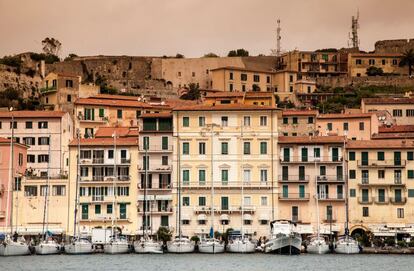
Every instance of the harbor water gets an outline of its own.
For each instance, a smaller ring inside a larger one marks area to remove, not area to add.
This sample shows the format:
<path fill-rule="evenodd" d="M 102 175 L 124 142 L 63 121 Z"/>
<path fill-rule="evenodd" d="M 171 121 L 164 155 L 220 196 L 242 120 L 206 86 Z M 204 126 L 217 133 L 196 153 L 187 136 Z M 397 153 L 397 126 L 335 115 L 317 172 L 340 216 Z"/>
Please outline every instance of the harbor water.
<path fill-rule="evenodd" d="M 136 254 L 116 255 L 107 255 L 103 254 L 87 255 L 24 256 L 18 257 L 6 257 L 0 258 L 0 271 L 13 270 L 85 270 L 89 271 L 98 270 L 119 270 L 150 271 L 155 270 L 188 271 L 192 270 L 197 271 L 212 270 L 216 271 L 223 270 L 238 271 L 265 270 L 269 271 L 274 270 L 282 271 L 287 270 L 317 271 L 326 270 L 368 270 L 377 271 L 382 270 L 413 270 L 414 262 L 414 255 L 333 255 L 311 255 L 289 256 L 261 254 L 226 254 L 213 255 L 197 254 L 175 255 L 171 254 L 157 255 L 140 255 Z"/>

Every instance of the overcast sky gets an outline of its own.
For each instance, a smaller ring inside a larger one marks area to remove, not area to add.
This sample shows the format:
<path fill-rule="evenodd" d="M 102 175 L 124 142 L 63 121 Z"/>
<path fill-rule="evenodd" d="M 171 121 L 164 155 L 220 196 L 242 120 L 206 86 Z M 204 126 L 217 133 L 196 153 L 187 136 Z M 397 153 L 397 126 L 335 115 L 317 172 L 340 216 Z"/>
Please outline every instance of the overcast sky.
<path fill-rule="evenodd" d="M 178 52 L 188 57 L 198 57 L 210 51 L 225 56 L 230 49 L 243 48 L 249 50 L 251 55 L 268 54 L 276 45 L 276 20 L 280 17 L 282 26 L 282 50 L 311 50 L 322 48 L 347 46 L 351 23 L 351 16 L 360 10 L 360 33 L 361 50 L 373 50 L 375 41 L 385 39 L 414 38 L 414 0 L 408 0 L 0 0 L 0 56 L 27 51 L 41 51 L 41 39 L 48 37 L 57 38 L 63 44 L 61 57 L 73 52 L 79 55 L 146 55 L 151 56 L 174 55 Z"/>

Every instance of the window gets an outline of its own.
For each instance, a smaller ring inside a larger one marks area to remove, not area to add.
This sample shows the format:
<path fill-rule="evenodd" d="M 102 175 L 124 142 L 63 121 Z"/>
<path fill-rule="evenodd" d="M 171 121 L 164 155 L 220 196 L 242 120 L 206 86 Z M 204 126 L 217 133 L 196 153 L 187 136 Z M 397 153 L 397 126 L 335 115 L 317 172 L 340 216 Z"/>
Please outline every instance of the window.
<path fill-rule="evenodd" d="M 224 185 L 228 184 L 228 173 L 229 173 L 227 169 L 223 169 L 222 171 L 221 169 L 221 180 L 222 184 L 226 184 Z"/>
<path fill-rule="evenodd" d="M 385 177 L 385 170 L 378 170 L 378 179 L 384 179 Z"/>
<path fill-rule="evenodd" d="M 404 208 L 397 208 L 397 218 L 404 218 Z"/>
<path fill-rule="evenodd" d="M 83 177 L 87 177 L 89 174 L 88 175 L 89 169 L 88 167 L 80 167 L 80 176 Z"/>
<path fill-rule="evenodd" d="M 291 87 L 289 88 L 290 92 L 293 92 L 293 86 L 289 86 Z"/>
<path fill-rule="evenodd" d="M 363 131 L 364 129 L 364 122 L 360 122 L 359 125 L 359 130 Z"/>
<path fill-rule="evenodd" d="M 393 112 L 393 117 L 402 117 L 402 110 L 400 109 L 394 109 Z"/>
<path fill-rule="evenodd" d="M 253 75 L 253 81 L 256 82 L 260 82 L 260 76 L 258 75 Z"/>
<path fill-rule="evenodd" d="M 326 176 L 326 166 L 320 166 L 320 175 L 322 176 Z"/>
<path fill-rule="evenodd" d="M 349 160 L 351 161 L 355 161 L 355 152 L 351 151 L 353 152 L 350 151 L 349 154 Z"/>
<path fill-rule="evenodd" d="M 283 124 L 288 124 L 288 119 L 289 118 L 285 117 L 283 119 Z"/>
<path fill-rule="evenodd" d="M 113 212 L 113 205 L 111 204 L 107 204 L 107 208 L 106 213 L 108 214 L 112 214 Z"/>
<path fill-rule="evenodd" d="M 162 139 L 162 150 L 168 150 L 169 148 L 169 138 L 167 136 L 163 136 Z"/>
<path fill-rule="evenodd" d="M 332 131 L 332 123 L 327 123 L 327 127 L 328 131 Z"/>
<path fill-rule="evenodd" d="M 85 130 L 84 137 L 87 138 L 92 138 L 94 134 L 94 129 L 92 128 L 85 128 Z"/>
<path fill-rule="evenodd" d="M 233 72 L 230 72 L 229 75 L 229 79 L 232 80 L 233 80 Z"/>
<path fill-rule="evenodd" d="M 37 186 L 30 186 L 28 185 L 24 187 L 24 195 L 27 196 L 37 196 Z"/>
<path fill-rule="evenodd" d="M 30 155 L 32 154 L 29 155 L 28 153 L 27 158 L 27 162 L 30 163 L 35 163 L 35 155 Z"/>
<path fill-rule="evenodd" d="M 168 164 L 168 156 L 162 156 L 162 165 L 164 166 L 168 166 L 169 162 Z"/>
<path fill-rule="evenodd" d="M 35 141 L 35 137 L 24 137 L 23 139 L 23 143 L 30 146 L 34 146 L 36 144 Z"/>
<path fill-rule="evenodd" d="M 184 156 L 185 155 L 189 155 L 189 142 L 183 142 L 182 146 L 183 148 L 182 152 Z"/>
<path fill-rule="evenodd" d="M 361 65 L 362 64 L 362 60 L 360 59 L 356 59 L 356 65 Z"/>
<path fill-rule="evenodd" d="M 182 203 L 183 201 L 182 205 L 185 206 L 190 206 L 190 198 L 187 196 L 183 196 L 182 199 Z"/>
<path fill-rule="evenodd" d="M 363 218 L 364 217 L 368 217 L 369 215 L 369 207 L 362 207 Z"/>
<path fill-rule="evenodd" d="M 49 137 L 39 137 L 38 140 L 38 145 L 49 145 Z"/>
<path fill-rule="evenodd" d="M 227 155 L 228 153 L 228 142 L 221 142 L 221 154 L 223 155 Z"/>
<path fill-rule="evenodd" d="M 308 124 L 310 124 L 314 123 L 314 118 L 312 117 L 308 117 Z"/>
<path fill-rule="evenodd" d="M 250 148 L 250 142 L 244 142 L 243 145 L 243 154 L 248 155 L 252 154 L 251 153 Z"/>
<path fill-rule="evenodd" d="M 356 197 L 356 190 L 354 189 L 350 189 L 350 197 Z"/>
<path fill-rule="evenodd" d="M 198 173 L 199 177 L 199 183 L 200 185 L 204 185 L 206 180 L 206 171 L 204 169 L 201 169 L 201 171 L 200 169 Z"/>
<path fill-rule="evenodd" d="M 189 117 L 183 117 L 182 119 L 183 123 L 183 127 L 189 127 Z"/>
<path fill-rule="evenodd" d="M 267 142 L 260 142 L 260 154 L 263 155 L 267 154 Z"/>
<path fill-rule="evenodd" d="M 244 126 L 246 127 L 250 127 L 250 116 L 244 116 L 243 123 Z"/>
<path fill-rule="evenodd" d="M 407 153 L 407 160 L 411 160 L 410 161 L 414 160 L 414 152 L 410 151 L 408 152 Z"/>
<path fill-rule="evenodd" d="M 268 204 L 268 198 L 265 196 L 261 196 L 261 206 L 267 206 Z"/>
<path fill-rule="evenodd" d="M 355 179 L 356 177 L 356 171 L 354 170 L 349 170 L 349 179 Z"/>
<path fill-rule="evenodd" d="M 292 206 L 292 221 L 295 222 L 299 221 L 299 216 L 298 218 L 299 211 L 299 207 L 297 206 Z"/>
<path fill-rule="evenodd" d="M 183 170 L 182 173 L 182 180 L 183 184 L 184 184 L 188 185 L 190 180 L 190 171 L 188 170 Z"/>
<path fill-rule="evenodd" d="M 47 163 L 49 160 L 49 155 L 38 155 L 38 163 Z"/>
<path fill-rule="evenodd" d="M 70 102 L 72 101 L 71 97 L 73 97 L 71 95 L 67 95 L 67 102 L 71 103 Z"/>
<path fill-rule="evenodd" d="M 199 127 L 204 127 L 206 125 L 205 121 L 205 117 L 204 116 L 200 116 L 199 119 Z"/>
<path fill-rule="evenodd" d="M 298 124 L 298 118 L 297 117 L 293 117 L 292 120 L 293 125 L 294 124 Z"/>
<path fill-rule="evenodd" d="M 229 210 L 229 198 L 226 196 L 222 196 L 221 199 L 221 210 Z"/>
<path fill-rule="evenodd" d="M 375 65 L 375 59 L 369 59 L 369 65 Z"/>
<path fill-rule="evenodd" d="M 414 109 L 407 109 L 406 112 L 406 117 L 413 117 L 414 115 Z"/>
<path fill-rule="evenodd" d="M 270 76 L 266 76 L 266 83 L 269 84 L 270 84 Z"/>
<path fill-rule="evenodd" d="M 414 197 L 414 189 L 408 189 L 408 197 Z"/>
<path fill-rule="evenodd" d="M 268 179 L 268 173 L 267 169 L 261 169 L 260 172 L 260 178 L 261 182 L 266 183 Z"/>
<path fill-rule="evenodd" d="M 48 122 L 38 122 L 38 128 L 41 129 L 48 129 Z"/>
<path fill-rule="evenodd" d="M 293 82 L 293 75 L 290 75 L 289 78 L 289 82 Z"/>
<path fill-rule="evenodd" d="M 105 116 L 105 112 L 103 111 L 105 111 L 104 108 L 99 108 L 99 117 L 103 118 Z M 138 110 L 137 112 L 139 112 Z"/>
<path fill-rule="evenodd" d="M 331 205 L 327 206 L 326 207 L 326 220 L 328 221 L 332 221 L 333 219 L 333 209 Z"/>
<path fill-rule="evenodd" d="M 223 127 L 227 127 L 228 125 L 228 117 L 226 116 L 222 116 L 221 119 L 221 124 Z"/>
<path fill-rule="evenodd" d="M 65 83 L 66 88 L 73 88 L 73 80 L 66 80 Z"/>
<path fill-rule="evenodd" d="M 414 170 L 407 170 L 407 173 L 408 179 L 414 179 Z"/>
<path fill-rule="evenodd" d="M 245 92 L 246 90 L 246 85 L 242 85 L 242 91 Z"/>
<path fill-rule="evenodd" d="M 122 109 L 117 109 L 117 117 L 118 119 L 122 119 Z"/>
<path fill-rule="evenodd" d="M 55 196 L 65 196 L 66 194 L 66 186 L 64 185 L 53 185 L 52 188 L 52 195 Z"/>
<path fill-rule="evenodd" d="M 125 203 L 120 203 L 119 206 L 119 215 L 120 219 L 126 219 L 127 217 L 127 204 Z"/>
<path fill-rule="evenodd" d="M 201 155 L 205 155 L 206 153 L 206 143 L 204 142 L 199 142 L 199 154 Z"/>
<path fill-rule="evenodd" d="M 149 143 L 149 138 L 148 136 L 144 136 L 143 139 L 143 150 L 149 150 L 150 142 Z"/>
<path fill-rule="evenodd" d="M 344 124 L 343 122 L 343 129 L 344 131 L 348 131 L 349 129 L 349 124 L 345 122 Z"/>
<path fill-rule="evenodd" d="M 398 60 L 397 59 L 393 59 L 392 61 L 392 65 L 396 66 L 397 64 L 398 66 Z"/>
<path fill-rule="evenodd" d="M 33 127 L 33 122 L 29 121 L 28 120 L 25 124 L 26 129 L 32 129 Z"/>
<path fill-rule="evenodd" d="M 129 187 L 117 187 L 117 195 L 120 196 L 129 196 Z"/>
<path fill-rule="evenodd" d="M 0 129 L 2 129 L 2 122 L 0 120 Z"/>
<path fill-rule="evenodd" d="M 206 206 L 206 197 L 204 196 L 200 196 L 199 198 L 198 205 L 201 206 Z"/>
<path fill-rule="evenodd" d="M 251 177 L 251 171 L 249 169 L 245 169 L 243 172 L 243 178 L 244 182 L 248 183 L 249 181 L 250 183 Z"/>
<path fill-rule="evenodd" d="M 267 126 L 267 116 L 260 116 L 260 126 Z"/>
<path fill-rule="evenodd" d="M 17 123 L 15 120 L 14 122 L 10 122 L 10 129 L 13 129 L 11 128 L 16 129 L 17 129 Z"/>
<path fill-rule="evenodd" d="M 247 81 L 247 74 L 243 74 L 242 72 L 241 77 L 241 81 Z"/>

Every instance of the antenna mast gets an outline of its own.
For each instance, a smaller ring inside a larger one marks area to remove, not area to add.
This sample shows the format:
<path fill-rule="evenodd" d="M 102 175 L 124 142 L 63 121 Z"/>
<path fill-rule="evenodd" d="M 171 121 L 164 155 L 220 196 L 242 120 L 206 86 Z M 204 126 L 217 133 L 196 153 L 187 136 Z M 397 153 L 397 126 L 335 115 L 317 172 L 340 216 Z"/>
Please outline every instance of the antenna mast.
<path fill-rule="evenodd" d="M 280 57 L 281 53 L 281 43 L 280 45 L 281 37 L 280 33 L 281 31 L 280 22 L 281 22 L 279 18 L 277 21 L 277 33 L 276 40 L 277 38 L 276 51 L 276 56 L 279 57 Z"/>
<path fill-rule="evenodd" d="M 358 37 L 358 29 L 360 28 L 359 21 L 359 9 L 357 12 L 357 16 L 352 16 L 352 23 L 351 27 L 350 42 L 348 43 L 352 44 L 352 48 L 359 48 L 360 41 Z"/>

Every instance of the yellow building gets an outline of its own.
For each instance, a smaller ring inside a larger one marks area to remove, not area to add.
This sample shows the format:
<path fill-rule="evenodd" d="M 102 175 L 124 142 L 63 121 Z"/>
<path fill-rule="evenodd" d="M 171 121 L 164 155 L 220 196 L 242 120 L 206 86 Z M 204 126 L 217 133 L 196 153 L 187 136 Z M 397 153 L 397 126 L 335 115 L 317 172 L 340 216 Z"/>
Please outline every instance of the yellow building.
<path fill-rule="evenodd" d="M 276 107 L 276 102 L 275 95 L 271 92 L 234 92 L 221 91 L 217 92 L 211 92 L 207 93 L 204 97 L 204 103 L 209 105 L 230 104 L 241 104 L 254 105 L 267 106 L 271 106 Z"/>
<path fill-rule="evenodd" d="M 202 105 L 180 107 L 173 110 L 174 144 L 174 178 L 176 182 L 173 194 L 180 192 L 180 199 L 182 207 L 181 221 L 183 234 L 190 236 L 198 235 L 203 236 L 208 235 L 212 224 L 212 205 L 214 205 L 214 227 L 215 231 L 223 232 L 230 228 L 238 230 L 243 229 L 247 234 L 257 236 L 267 236 L 269 229 L 269 221 L 275 218 L 275 198 L 277 170 L 277 134 L 275 133 L 277 125 L 277 111 L 274 107 L 238 104 Z M 212 204 L 212 187 L 214 187 L 214 204 Z M 178 204 L 176 197 L 173 197 L 176 209 Z M 178 222 L 176 216 L 176 228 Z M 242 212 L 242 202 L 244 207 Z"/>
<path fill-rule="evenodd" d="M 414 201 L 414 144 L 410 141 L 401 139 L 393 140 L 349 141 L 347 145 L 348 157 L 349 201 L 350 228 L 351 232 L 360 233 L 368 230 L 372 232 L 377 236 L 395 236 L 399 237 L 406 234 L 414 233 L 414 229 L 412 226 L 414 215 L 412 208 Z"/>
<path fill-rule="evenodd" d="M 78 140 L 76 139 L 70 143 L 70 164 L 69 187 L 68 192 L 70 200 L 69 205 L 69 219 L 68 232 L 70 235 L 73 231 L 74 211 L 75 203 L 77 171 L 79 170 L 80 179 L 79 182 L 79 198 L 80 206 L 78 212 L 78 220 L 80 224 L 80 232 L 89 236 L 93 228 L 104 228 L 111 227 L 113 216 L 117 218 L 117 225 L 124 235 L 135 235 L 138 229 L 137 218 L 137 193 L 138 177 L 137 173 L 138 155 L 138 136 L 137 131 L 131 133 L 128 128 L 112 128 L 102 132 L 98 132 L 99 137 L 93 138 L 81 139 L 79 143 L 80 153 L 80 161 L 79 168 L 77 167 L 78 147 Z M 115 139 L 112 135 L 116 135 Z"/>
<path fill-rule="evenodd" d="M 361 109 L 363 113 L 386 111 L 390 114 L 395 121 L 397 125 L 414 125 L 414 98 L 365 98 L 361 100 Z"/>
<path fill-rule="evenodd" d="M 319 195 L 319 209 L 321 228 L 322 233 L 329 234 L 332 228 L 332 232 L 343 233 L 344 229 L 345 215 L 345 194 L 346 188 L 345 169 L 345 165 L 343 157 L 344 151 L 345 138 L 336 136 L 318 136 L 316 137 L 306 136 L 300 137 L 279 137 L 280 159 L 280 165 L 278 179 L 279 194 L 278 195 L 278 215 L 279 219 L 286 219 L 294 221 L 298 223 L 299 231 L 303 234 L 312 234 L 316 232 L 318 222 L 316 212 L 316 195 Z"/>
<path fill-rule="evenodd" d="M 348 76 L 353 77 L 363 77 L 368 76 L 366 73 L 368 68 L 371 67 L 381 68 L 385 74 L 400 75 L 407 75 L 409 70 L 405 67 L 399 67 L 399 63 L 401 58 L 401 54 L 395 53 L 380 53 L 382 54 L 374 53 L 350 53 L 348 56 Z"/>
<path fill-rule="evenodd" d="M 318 111 L 314 110 L 283 110 L 279 117 L 278 126 L 279 124 L 278 130 L 279 134 L 285 136 L 303 136 L 314 135 L 316 130 L 315 124 L 317 115 L 318 115 Z"/>

